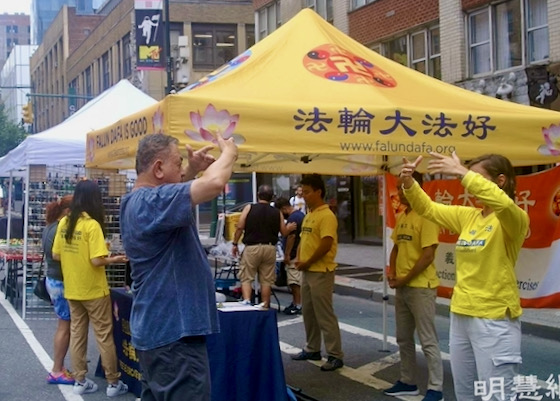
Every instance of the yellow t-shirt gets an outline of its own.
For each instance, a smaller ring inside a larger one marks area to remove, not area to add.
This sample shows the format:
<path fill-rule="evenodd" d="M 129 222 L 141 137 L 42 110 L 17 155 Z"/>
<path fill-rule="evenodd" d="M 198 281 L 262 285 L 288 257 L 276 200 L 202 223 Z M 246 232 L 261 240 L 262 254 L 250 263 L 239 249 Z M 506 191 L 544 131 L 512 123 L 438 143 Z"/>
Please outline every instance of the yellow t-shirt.
<path fill-rule="evenodd" d="M 508 315 L 513 318 L 520 316 L 522 312 L 515 270 L 515 265 L 529 226 L 529 218 L 526 212 L 520 208 L 495 184 L 476 173 L 469 171 L 463 178 L 462 183 L 469 193 L 477 197 L 482 203 L 491 207 L 494 212 L 484 218 L 481 209 L 467 206 L 450 206 L 433 202 L 417 183 L 403 192 L 416 212 L 430 220 L 459 234 L 455 249 L 456 263 L 456 280 L 450 308 L 452 312 L 465 315 L 490 319 L 502 319 Z"/>
<path fill-rule="evenodd" d="M 308 260 L 313 254 L 318 247 L 322 238 L 329 237 L 333 237 L 333 244 L 330 250 L 318 261 L 310 266 L 308 271 L 315 272 L 321 272 L 334 271 L 337 265 L 334 260 L 336 256 L 338 239 L 337 234 L 338 223 L 336 217 L 327 204 L 325 204 L 312 211 L 307 213 L 302 223 L 299 256 L 301 261 Z"/>
<path fill-rule="evenodd" d="M 393 242 L 398 246 L 398 250 L 396 262 L 396 273 L 397 277 L 404 277 L 410 272 L 422 254 L 424 248 L 438 244 L 439 228 L 436 224 L 420 216 L 413 210 L 408 213 L 403 212 L 397 216 L 396 225 L 392 235 Z M 407 283 L 408 287 L 431 288 L 436 288 L 439 284 L 434 263 L 431 263 L 427 268 Z"/>
<path fill-rule="evenodd" d="M 72 240 L 69 244 L 64 237 L 67 230 L 68 218 L 64 217 L 58 225 L 52 251 L 56 254 L 60 254 L 61 264 L 64 280 L 64 286 L 65 298 L 72 300 L 89 300 L 101 298 L 109 294 L 109 288 L 106 277 L 104 266 L 98 267 L 91 263 L 92 258 L 108 256 L 108 251 L 101 228 L 98 222 L 90 217 L 87 213 L 83 213 L 77 222 Z"/>

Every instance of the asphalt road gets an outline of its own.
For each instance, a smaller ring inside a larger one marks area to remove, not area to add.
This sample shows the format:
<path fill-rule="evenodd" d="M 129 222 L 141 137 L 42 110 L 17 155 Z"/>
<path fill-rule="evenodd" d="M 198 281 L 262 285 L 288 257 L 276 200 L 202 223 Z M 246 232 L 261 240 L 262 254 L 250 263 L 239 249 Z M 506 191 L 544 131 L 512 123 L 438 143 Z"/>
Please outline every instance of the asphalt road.
<path fill-rule="evenodd" d="M 300 389 L 306 394 L 320 401 L 395 400 L 382 394 L 382 390 L 398 379 L 399 369 L 399 359 L 394 336 L 393 306 L 361 298 L 334 294 L 335 308 L 341 325 L 345 367 L 335 372 L 323 372 L 319 370 L 320 362 L 292 361 L 290 355 L 299 351 L 304 342 L 304 330 L 301 318 L 278 314 L 279 335 L 287 384 Z M 52 341 L 56 320 L 21 320 L 0 294 L 0 379 L 0 401 L 22 401 L 47 400 L 58 401 L 107 400 L 103 390 L 83 397 L 72 395 L 71 386 L 54 386 L 45 384 L 47 369 L 51 368 Z M 551 375 L 555 376 L 554 381 L 558 384 L 560 348 L 560 342 L 532 335 L 524 334 L 522 375 L 535 375 L 540 380 L 542 400 L 559 399 L 545 396 L 546 380 Z M 454 400 L 448 353 L 448 317 L 438 315 L 436 319 L 444 361 L 444 396 L 447 401 Z M 425 393 L 426 373 L 424 358 L 419 350 L 418 359 L 418 382 L 421 392 Z M 94 337 L 90 334 L 89 348 L 90 372 L 94 370 L 98 357 Z M 277 292 L 281 305 L 289 304 L 289 293 Z M 105 385 L 103 379 L 93 378 L 104 391 Z M 129 393 L 118 400 L 135 400 L 134 396 Z M 422 396 L 402 398 L 408 401 L 420 401 Z M 383 335 L 384 322 L 386 323 L 386 340 Z M 383 308 L 387 310 L 387 318 L 383 319 Z"/>

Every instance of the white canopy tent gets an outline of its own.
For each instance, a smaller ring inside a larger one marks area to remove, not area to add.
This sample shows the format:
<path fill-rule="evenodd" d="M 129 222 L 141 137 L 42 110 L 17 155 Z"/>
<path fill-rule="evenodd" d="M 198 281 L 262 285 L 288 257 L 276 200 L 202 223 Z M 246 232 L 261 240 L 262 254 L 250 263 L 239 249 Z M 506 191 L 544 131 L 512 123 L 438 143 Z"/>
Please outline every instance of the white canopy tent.
<path fill-rule="evenodd" d="M 122 80 L 90 101 L 74 114 L 63 122 L 51 128 L 40 133 L 28 136 L 21 144 L 0 159 L 0 177 L 10 177 L 9 195 L 11 203 L 12 196 L 11 191 L 13 177 L 20 176 L 25 180 L 25 209 L 23 213 L 23 232 L 24 236 L 23 257 L 27 260 L 28 250 L 29 203 L 30 174 L 31 166 L 37 165 L 46 166 L 85 166 L 86 152 L 86 141 L 88 132 L 110 125 L 127 116 L 154 105 L 157 101 L 134 86 L 127 80 Z M 26 296 L 22 300 L 22 317 L 26 318 Z M 10 229 L 11 209 L 8 213 L 8 233 Z M 24 269 L 23 282 L 26 283 L 26 269 Z"/>
<path fill-rule="evenodd" d="M 0 176 L 9 176 L 11 170 L 18 170 L 29 165 L 50 165 L 85 164 L 85 154 L 87 133 L 114 123 L 120 119 L 155 104 L 156 100 L 135 87 L 127 80 L 122 80 L 93 99 L 63 122 L 40 133 L 28 136 L 21 144 L 0 159 Z"/>

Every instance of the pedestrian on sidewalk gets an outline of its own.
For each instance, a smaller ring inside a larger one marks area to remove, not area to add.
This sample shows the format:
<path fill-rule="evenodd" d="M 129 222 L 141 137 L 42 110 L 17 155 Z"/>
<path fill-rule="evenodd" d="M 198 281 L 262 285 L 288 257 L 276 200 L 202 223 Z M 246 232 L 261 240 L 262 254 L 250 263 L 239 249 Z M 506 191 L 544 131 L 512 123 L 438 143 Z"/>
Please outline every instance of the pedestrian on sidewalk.
<path fill-rule="evenodd" d="M 433 202 L 414 180 L 412 174 L 422 159 L 420 155 L 413 163 L 405 159 L 401 172 L 404 193 L 413 209 L 419 214 L 441 226 L 459 234 L 455 249 L 456 265 L 456 279 L 450 307 L 450 356 L 456 399 L 461 401 L 474 399 L 476 383 L 484 383 L 486 389 L 494 389 L 491 378 L 501 378 L 501 391 L 490 391 L 485 399 L 496 401 L 516 398 L 514 379 L 518 374 L 521 362 L 521 323 L 519 318 L 522 312 L 514 267 L 529 226 L 528 214 L 515 203 L 516 178 L 511 162 L 503 156 L 494 154 L 484 155 L 471 160 L 466 168 L 454 152 L 451 157 L 432 152 L 428 167 L 430 174 L 456 175 L 467 191 L 476 198 L 481 208 L 466 206 L 452 206 Z"/>
<path fill-rule="evenodd" d="M 287 235 L 296 228 L 296 224 L 285 225 L 283 217 L 279 210 L 269 205 L 273 197 L 273 189 L 268 185 L 261 185 L 257 191 L 258 203 L 246 205 L 238 221 L 233 238 L 232 255 L 236 259 L 239 255 L 238 242 L 242 234 L 245 247 L 241 256 L 240 265 L 240 278 L 242 285 L 242 304 L 251 304 L 252 284 L 258 274 L 261 302 L 259 306 L 265 308 L 269 308 L 273 285 L 275 281 L 276 248 L 279 232 L 283 235 Z"/>
<path fill-rule="evenodd" d="M 219 132 L 216 139 L 221 153 L 216 160 L 209 152 L 214 146 L 205 146 L 195 152 L 190 146 L 185 147 L 189 164 L 184 168 L 177 138 L 162 134 L 147 135 L 139 142 L 136 157 L 137 179 L 133 190 L 122 198 L 120 216 L 122 241 L 131 266 L 133 300 L 130 321 L 132 344 L 136 349 L 142 374 L 142 400 L 191 401 L 210 401 L 210 375 L 205 336 L 220 332 L 213 276 L 198 234 L 194 211 L 198 204 L 209 201 L 219 195 L 230 178 L 237 155 L 237 148 L 232 138 L 225 141 Z M 194 179 L 201 170 L 203 175 Z"/>
<path fill-rule="evenodd" d="M 302 186 L 299 184 L 296 188 L 294 196 L 291 197 L 289 201 L 290 205 L 304 214 L 308 212 L 307 211 L 306 203 L 303 196 L 302 195 Z"/>
<path fill-rule="evenodd" d="M 300 353 L 291 358 L 295 360 L 321 360 L 321 338 L 323 336 L 328 357 L 327 362 L 321 366 L 321 371 L 333 371 L 344 366 L 340 331 L 337 317 L 334 312 L 333 303 L 333 295 L 336 264 L 335 260 L 338 242 L 337 231 L 338 225 L 336 217 L 324 200 L 326 194 L 325 185 L 319 174 L 303 175 L 301 182 L 303 192 L 303 196 L 308 207 L 308 212 L 303 220 L 301 237 L 297 255 L 296 268 L 302 272 L 302 308 L 306 339 L 306 345 Z"/>
<path fill-rule="evenodd" d="M 427 392 L 422 401 L 439 401 L 443 399 L 443 368 L 435 322 L 437 288 L 439 284 L 434 263 L 436 249 L 438 245 L 439 227 L 432 222 L 420 216 L 410 205 L 402 191 L 403 178 L 399 178 L 398 182 L 400 202 L 407 208 L 398 215 L 392 237 L 394 244 L 391 252 L 388 276 L 389 286 L 395 289 L 396 336 L 400 354 L 400 379 L 390 388 L 383 393 L 392 396 L 419 395 L 416 379 L 416 354 L 414 333 L 417 332 L 427 364 L 428 372 Z M 423 183 L 422 175 L 415 171 L 413 176 L 421 187 Z"/>
<path fill-rule="evenodd" d="M 287 283 L 290 288 L 292 295 L 292 303 L 282 311 L 288 315 L 296 315 L 302 313 L 301 300 L 301 282 L 302 272 L 295 267 L 295 262 L 297 259 L 297 250 L 300 242 L 301 228 L 305 214 L 299 210 L 295 209 L 290 203 L 288 199 L 280 197 L 276 200 L 275 205 L 280 211 L 288 224 L 291 223 L 296 223 L 296 229 L 283 238 L 282 242 L 284 254 L 284 259 L 283 263 L 287 273 Z"/>
<path fill-rule="evenodd" d="M 70 311 L 67 299 L 64 296 L 64 288 L 62 270 L 60 262 L 53 259 L 52 250 L 54 240 L 59 221 L 68 214 L 72 199 L 72 195 L 67 195 L 55 201 L 48 203 L 45 210 L 46 220 L 46 225 L 42 235 L 42 244 L 44 256 L 44 260 L 47 270 L 45 283 L 58 321 L 53 341 L 53 367 L 47 378 L 48 384 L 66 384 L 73 385 L 75 381 L 71 374 L 64 366 L 64 361 L 69 348 L 70 340 Z"/>
<path fill-rule="evenodd" d="M 107 383 L 106 394 L 111 397 L 126 394 L 129 387 L 121 381 L 113 335 L 112 307 L 105 269 L 106 265 L 126 262 L 126 256 L 110 256 L 105 241 L 105 219 L 101 193 L 96 183 L 90 180 L 81 180 L 76 186 L 68 215 L 62 218 L 57 228 L 52 250 L 53 260 L 60 260 L 63 274 L 65 296 L 69 302 L 71 321 L 70 350 L 73 371 L 75 380 L 73 392 L 80 395 L 97 391 L 98 387 L 95 382 L 87 378 L 87 350 L 89 322 L 92 323 Z"/>

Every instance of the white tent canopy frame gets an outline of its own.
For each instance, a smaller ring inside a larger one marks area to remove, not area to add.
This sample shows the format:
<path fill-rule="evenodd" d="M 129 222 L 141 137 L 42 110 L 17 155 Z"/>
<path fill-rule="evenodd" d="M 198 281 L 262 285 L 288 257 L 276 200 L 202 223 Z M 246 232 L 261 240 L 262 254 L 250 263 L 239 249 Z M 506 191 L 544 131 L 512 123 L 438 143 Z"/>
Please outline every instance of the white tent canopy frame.
<path fill-rule="evenodd" d="M 40 133 L 28 136 L 21 144 L 0 159 L 0 176 L 10 177 L 10 183 L 13 176 L 23 176 L 25 184 L 25 188 L 29 188 L 30 166 L 34 165 L 57 166 L 67 165 L 85 167 L 87 133 L 114 123 L 124 117 L 139 111 L 158 102 L 134 86 L 127 80 L 121 80 L 116 84 L 100 94 L 63 122 Z M 23 258 L 27 259 L 28 250 L 29 198 L 29 191 L 25 190 L 25 206 L 23 218 L 24 235 Z M 26 306 L 25 297 L 22 297 L 22 318 L 26 318 Z M 26 269 L 24 269 L 23 281 L 26 282 Z M 11 209 L 8 213 L 8 219 L 11 223 Z"/>

